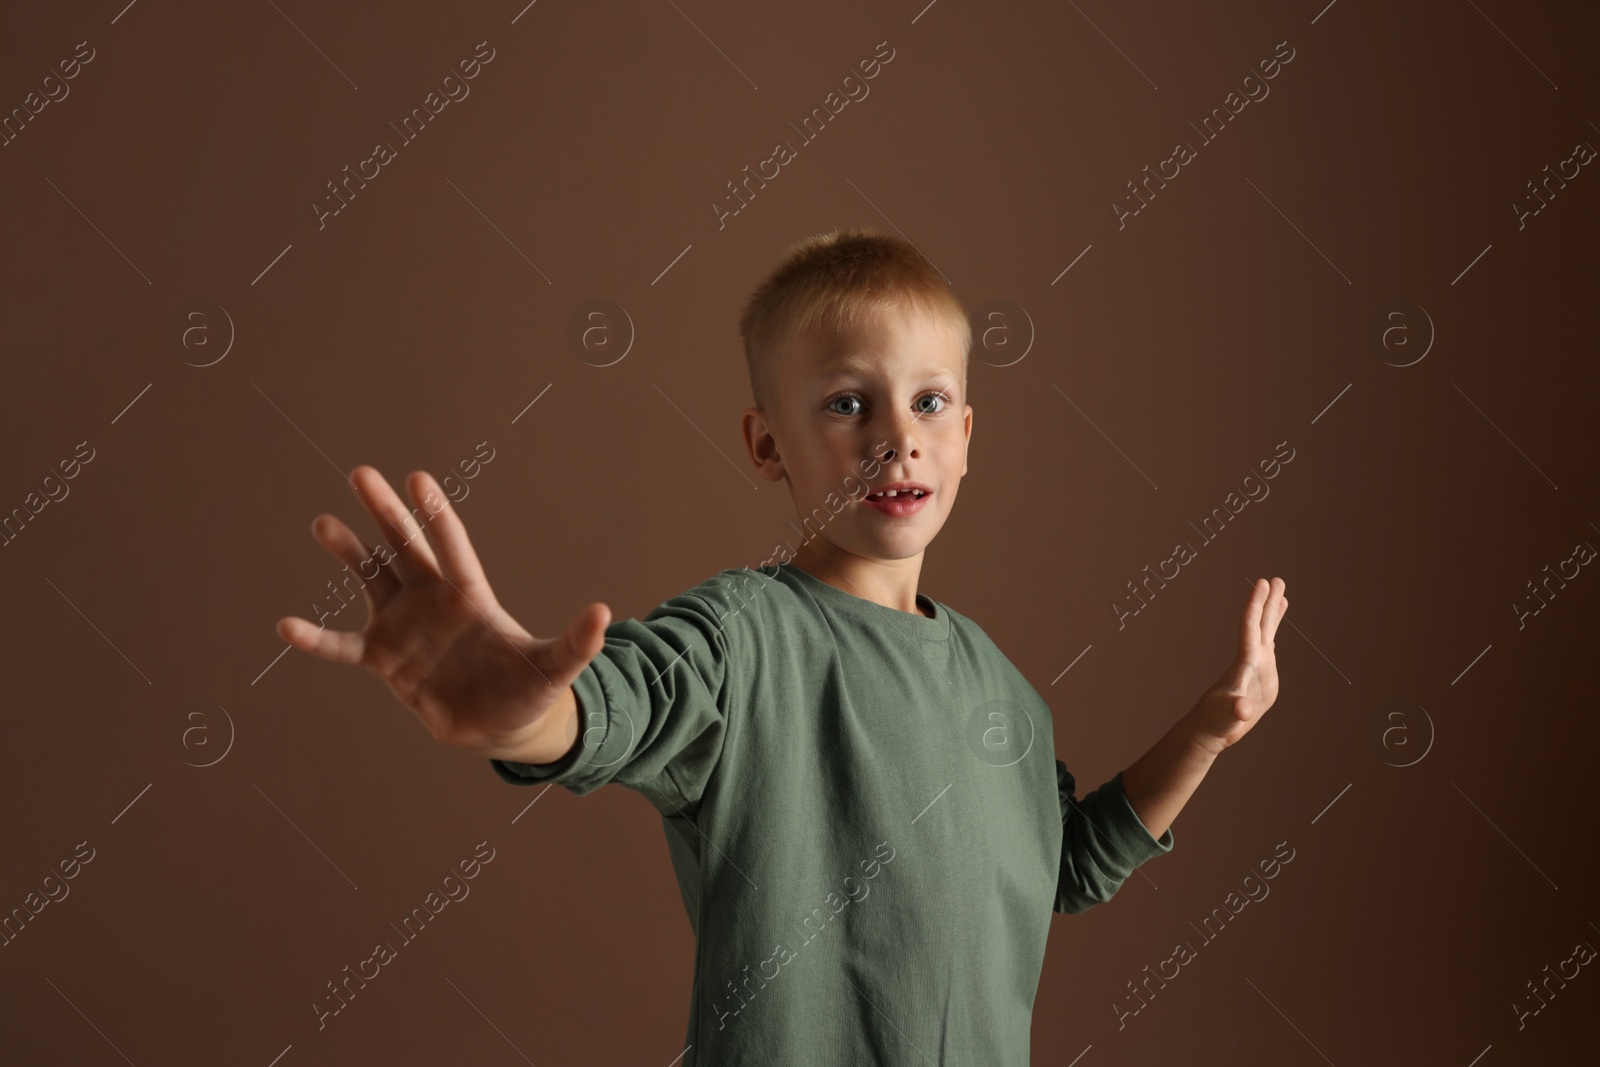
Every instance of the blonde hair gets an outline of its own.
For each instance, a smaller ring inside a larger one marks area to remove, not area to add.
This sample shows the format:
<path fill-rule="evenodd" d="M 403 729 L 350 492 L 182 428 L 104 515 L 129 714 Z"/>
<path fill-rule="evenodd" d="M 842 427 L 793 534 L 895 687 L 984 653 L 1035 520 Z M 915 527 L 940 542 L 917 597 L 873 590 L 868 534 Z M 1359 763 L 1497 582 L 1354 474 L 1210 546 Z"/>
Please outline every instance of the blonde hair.
<path fill-rule="evenodd" d="M 907 306 L 946 321 L 961 344 L 963 393 L 965 388 L 972 335 L 968 313 L 935 267 L 905 240 L 870 227 L 856 227 L 814 235 L 789 246 L 778 263 L 748 299 L 740 318 L 740 329 L 755 405 L 768 412 L 778 396 L 770 362 L 781 344 L 816 327 L 852 328 L 880 312 Z"/>

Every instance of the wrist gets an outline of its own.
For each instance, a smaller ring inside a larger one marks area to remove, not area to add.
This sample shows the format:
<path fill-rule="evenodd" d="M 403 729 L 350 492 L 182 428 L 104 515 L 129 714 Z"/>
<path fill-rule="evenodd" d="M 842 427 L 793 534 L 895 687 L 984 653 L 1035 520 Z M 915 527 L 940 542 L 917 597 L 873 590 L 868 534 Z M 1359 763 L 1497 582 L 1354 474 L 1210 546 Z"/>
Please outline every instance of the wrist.
<path fill-rule="evenodd" d="M 1223 694 L 1213 693 L 1207 694 L 1196 707 L 1175 726 L 1174 731 L 1190 760 L 1208 767 L 1229 745 L 1202 725 L 1212 716 L 1207 714 L 1206 702 L 1221 698 L 1231 710 L 1233 697 Z"/>
<path fill-rule="evenodd" d="M 1209 768 L 1221 753 L 1227 747 L 1214 737 L 1196 734 L 1188 738 L 1188 743 L 1191 761 L 1201 764 Z"/>
<path fill-rule="evenodd" d="M 576 695 L 569 685 L 559 697 L 556 704 L 530 724 L 512 733 L 485 743 L 479 750 L 480 754 L 492 759 L 527 764 L 547 764 L 557 762 L 570 752 L 578 738 L 579 730 Z"/>

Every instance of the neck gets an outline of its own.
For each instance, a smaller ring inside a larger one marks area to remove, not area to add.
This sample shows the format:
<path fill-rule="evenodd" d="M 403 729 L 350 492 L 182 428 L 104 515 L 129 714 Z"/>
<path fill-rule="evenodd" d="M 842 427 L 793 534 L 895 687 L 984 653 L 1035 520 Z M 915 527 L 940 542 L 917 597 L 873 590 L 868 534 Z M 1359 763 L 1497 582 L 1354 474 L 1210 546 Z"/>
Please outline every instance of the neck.
<path fill-rule="evenodd" d="M 791 561 L 793 565 L 825 583 L 850 594 L 895 610 L 927 617 L 916 601 L 923 551 L 907 559 L 889 560 L 860 556 L 841 549 L 818 537 L 804 542 Z"/>

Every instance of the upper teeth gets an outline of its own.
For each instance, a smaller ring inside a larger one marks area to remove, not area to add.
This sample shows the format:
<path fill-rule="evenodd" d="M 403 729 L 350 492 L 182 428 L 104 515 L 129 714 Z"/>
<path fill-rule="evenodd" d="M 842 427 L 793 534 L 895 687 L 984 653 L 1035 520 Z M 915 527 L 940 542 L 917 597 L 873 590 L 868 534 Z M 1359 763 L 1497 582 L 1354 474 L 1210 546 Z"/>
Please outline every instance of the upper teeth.
<path fill-rule="evenodd" d="M 908 489 L 904 490 L 889 490 L 881 492 L 879 495 L 885 497 L 893 497 L 902 493 L 909 494 L 914 494 L 918 496 L 923 494 L 923 490 Z"/>

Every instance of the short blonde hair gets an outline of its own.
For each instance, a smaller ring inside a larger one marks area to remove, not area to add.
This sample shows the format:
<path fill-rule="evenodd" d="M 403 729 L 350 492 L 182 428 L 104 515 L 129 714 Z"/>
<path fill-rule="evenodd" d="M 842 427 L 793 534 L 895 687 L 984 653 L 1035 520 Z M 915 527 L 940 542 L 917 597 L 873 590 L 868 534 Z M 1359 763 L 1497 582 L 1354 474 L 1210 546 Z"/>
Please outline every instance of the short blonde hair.
<path fill-rule="evenodd" d="M 964 393 L 972 336 L 968 313 L 935 267 L 907 241 L 867 226 L 814 235 L 789 246 L 776 266 L 749 298 L 740 317 L 740 329 L 755 405 L 768 412 L 778 395 L 771 367 L 773 354 L 786 341 L 819 326 L 851 328 L 879 312 L 905 306 L 945 319 L 960 342 L 962 351 L 961 379 Z"/>

